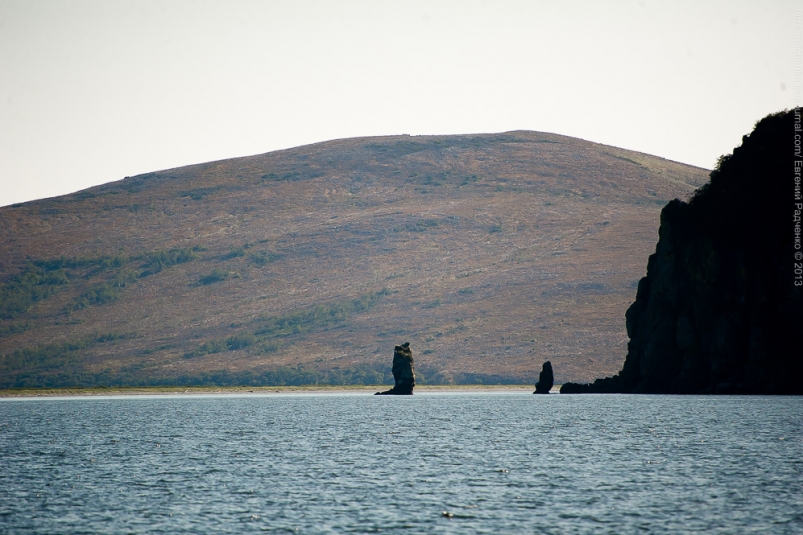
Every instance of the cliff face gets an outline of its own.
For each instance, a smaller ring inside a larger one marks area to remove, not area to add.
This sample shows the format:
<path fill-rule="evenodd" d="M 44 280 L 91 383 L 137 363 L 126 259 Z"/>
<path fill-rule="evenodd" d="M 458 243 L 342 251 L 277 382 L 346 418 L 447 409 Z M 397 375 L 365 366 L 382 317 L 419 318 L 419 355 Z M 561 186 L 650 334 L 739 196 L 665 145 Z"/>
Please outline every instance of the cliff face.
<path fill-rule="evenodd" d="M 628 354 L 620 374 L 587 385 L 565 384 L 562 392 L 769 394 L 802 394 L 803 316 L 803 294 L 794 270 L 802 264 L 795 256 L 795 204 L 794 153 L 795 115 L 792 111 L 767 116 L 731 155 L 722 158 L 709 183 L 699 190 L 688 204 L 675 199 L 662 210 L 657 250 L 648 260 L 647 275 L 639 282 L 636 300 L 627 311 Z"/>

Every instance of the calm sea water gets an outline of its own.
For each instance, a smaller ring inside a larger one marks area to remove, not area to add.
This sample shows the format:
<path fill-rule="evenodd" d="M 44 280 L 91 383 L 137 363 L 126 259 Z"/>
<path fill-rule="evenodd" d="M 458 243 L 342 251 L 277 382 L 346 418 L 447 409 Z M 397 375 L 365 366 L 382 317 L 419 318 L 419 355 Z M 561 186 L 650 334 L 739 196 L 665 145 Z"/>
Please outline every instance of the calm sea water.
<path fill-rule="evenodd" d="M 0 533 L 346 533 L 350 532 L 459 533 L 803 533 L 803 397 L 747 397 L 483 394 L 454 393 L 391 397 L 356 395 L 183 396 L 0 400 Z"/>

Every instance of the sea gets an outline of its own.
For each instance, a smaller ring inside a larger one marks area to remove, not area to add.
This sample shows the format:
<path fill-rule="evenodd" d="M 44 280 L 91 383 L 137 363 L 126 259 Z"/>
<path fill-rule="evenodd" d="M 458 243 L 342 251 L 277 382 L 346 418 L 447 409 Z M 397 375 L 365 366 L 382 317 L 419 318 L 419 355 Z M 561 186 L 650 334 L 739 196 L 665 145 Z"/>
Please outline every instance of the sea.
<path fill-rule="evenodd" d="M 0 399 L 0 534 L 164 533 L 456 533 L 620 534 L 639 533 L 774 534 L 803 533 L 803 397 L 614 395 L 535 395 L 516 392 L 454 392 L 375 397 L 364 393 L 128 396 Z"/>

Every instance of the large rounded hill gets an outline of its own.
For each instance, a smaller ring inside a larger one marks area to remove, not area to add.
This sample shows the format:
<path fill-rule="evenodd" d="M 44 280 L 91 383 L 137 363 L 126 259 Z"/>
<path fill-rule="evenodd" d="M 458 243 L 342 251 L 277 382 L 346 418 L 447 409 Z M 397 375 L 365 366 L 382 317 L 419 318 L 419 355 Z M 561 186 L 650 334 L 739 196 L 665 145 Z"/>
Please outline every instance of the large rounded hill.
<path fill-rule="evenodd" d="M 394 344 L 410 341 L 421 382 L 533 382 L 544 360 L 552 361 L 557 383 L 587 380 L 619 371 L 626 353 L 625 314 L 656 242 L 660 210 L 670 199 L 687 197 L 707 180 L 708 171 L 651 156 L 553 134 L 519 131 L 500 134 L 347 139 L 136 176 L 66 196 L 0 208 L 0 387 L 217 383 L 221 384 L 376 383 L 388 381 Z"/>

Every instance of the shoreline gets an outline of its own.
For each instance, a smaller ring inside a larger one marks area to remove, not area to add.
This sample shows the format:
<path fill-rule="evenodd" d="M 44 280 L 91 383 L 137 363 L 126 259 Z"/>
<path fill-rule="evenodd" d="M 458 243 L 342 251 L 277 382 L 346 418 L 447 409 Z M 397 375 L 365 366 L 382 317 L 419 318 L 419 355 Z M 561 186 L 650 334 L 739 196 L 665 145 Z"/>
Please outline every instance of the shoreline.
<path fill-rule="evenodd" d="M 208 387 L 204 386 L 174 387 L 106 387 L 84 388 L 33 388 L 0 390 L 0 398 L 68 397 L 160 395 L 237 394 L 285 394 L 292 393 L 303 394 L 377 392 L 389 389 L 389 385 L 307 385 L 305 386 L 264 386 Z M 446 393 L 457 392 L 512 392 L 531 393 L 535 390 L 533 385 L 421 385 L 415 387 L 415 391 L 425 393 L 442 392 Z M 557 385 L 551 390 L 557 392 L 560 385 Z"/>

